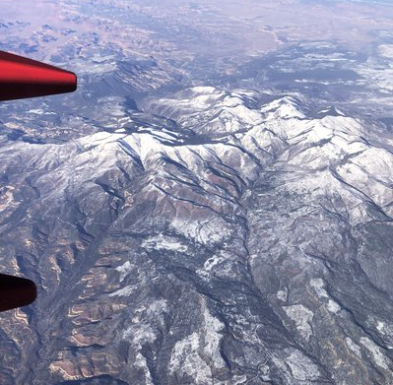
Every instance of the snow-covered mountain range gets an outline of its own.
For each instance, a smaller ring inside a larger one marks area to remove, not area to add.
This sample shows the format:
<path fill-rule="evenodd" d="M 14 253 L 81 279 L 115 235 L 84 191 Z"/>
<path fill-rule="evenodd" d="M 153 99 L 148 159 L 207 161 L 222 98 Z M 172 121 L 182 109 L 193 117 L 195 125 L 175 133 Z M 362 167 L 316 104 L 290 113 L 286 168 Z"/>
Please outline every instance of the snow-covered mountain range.
<path fill-rule="evenodd" d="M 12 273 L 31 271 L 41 290 L 33 311 L 20 310 L 0 319 L 0 331 L 8 344 L 1 345 L 3 373 L 3 383 L 176 384 L 290 384 L 388 384 L 393 382 L 393 287 L 390 282 L 393 271 L 393 137 L 386 127 L 367 118 L 356 118 L 334 106 L 317 107 L 300 94 L 276 96 L 240 89 L 229 92 L 212 87 L 193 87 L 160 99 L 146 99 L 142 104 L 145 111 L 156 116 L 149 120 L 135 114 L 122 121 L 117 129 L 99 132 L 61 144 L 35 144 L 17 141 L 2 146 L 0 153 L 0 176 L 3 180 L 0 202 L 2 212 L 0 261 Z"/>

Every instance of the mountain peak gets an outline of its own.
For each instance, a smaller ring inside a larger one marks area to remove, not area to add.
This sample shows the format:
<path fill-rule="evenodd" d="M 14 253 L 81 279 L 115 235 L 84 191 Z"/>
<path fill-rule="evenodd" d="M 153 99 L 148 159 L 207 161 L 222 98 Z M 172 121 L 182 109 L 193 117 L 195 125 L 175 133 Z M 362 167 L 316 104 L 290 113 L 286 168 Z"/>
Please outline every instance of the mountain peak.
<path fill-rule="evenodd" d="M 292 96 L 284 96 L 269 103 L 261 108 L 261 112 L 265 115 L 266 119 L 276 119 L 278 118 L 289 119 L 293 118 L 302 119 L 306 117 L 306 113 L 299 100 Z"/>

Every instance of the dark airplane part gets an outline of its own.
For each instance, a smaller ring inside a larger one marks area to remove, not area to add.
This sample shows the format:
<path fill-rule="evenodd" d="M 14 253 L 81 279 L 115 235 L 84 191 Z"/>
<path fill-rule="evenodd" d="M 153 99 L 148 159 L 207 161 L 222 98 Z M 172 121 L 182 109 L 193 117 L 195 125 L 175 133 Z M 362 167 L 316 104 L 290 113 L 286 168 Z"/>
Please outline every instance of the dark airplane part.
<path fill-rule="evenodd" d="M 12 54 L 0 51 L 0 101 L 34 97 L 65 93 L 75 91 L 77 87 L 77 78 L 74 73 L 60 69 L 56 67 L 25 58 Z"/>
<path fill-rule="evenodd" d="M 65 93 L 75 91 L 77 87 L 77 78 L 75 74 L 58 68 L 29 59 L 12 54 L 0 51 L 0 101 L 42 96 Z M 37 287 L 33 282 L 27 279 L 0 274 L 0 312 L 31 304 L 37 298 Z"/>
<path fill-rule="evenodd" d="M 6 275 L 0 274 L 0 312 L 28 305 L 32 303 L 36 299 L 37 295 L 37 289 L 35 284 L 31 281 L 27 279 Z"/>

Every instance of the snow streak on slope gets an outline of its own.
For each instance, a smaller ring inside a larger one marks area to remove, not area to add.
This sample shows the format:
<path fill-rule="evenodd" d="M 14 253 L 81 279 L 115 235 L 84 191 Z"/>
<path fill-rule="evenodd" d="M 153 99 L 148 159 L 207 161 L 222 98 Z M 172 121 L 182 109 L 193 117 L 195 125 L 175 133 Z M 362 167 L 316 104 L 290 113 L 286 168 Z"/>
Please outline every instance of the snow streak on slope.
<path fill-rule="evenodd" d="M 2 330 L 16 347 L 11 354 L 31 369 L 17 374 L 8 363 L 9 381 L 49 383 L 90 378 L 114 383 L 173 384 L 193 383 L 198 384 L 345 384 L 370 383 L 388 384 L 392 382 L 393 316 L 392 262 L 393 170 L 393 137 L 373 122 L 354 119 L 331 107 L 318 112 L 301 97 L 285 96 L 263 104 L 258 93 L 241 90 L 226 92 L 205 86 L 186 90 L 170 98 L 145 102 L 144 109 L 174 120 L 173 124 L 128 123 L 116 133 L 103 132 L 63 145 L 14 143 L 0 150 L 0 173 L 7 173 L 8 190 L 0 198 L 8 201 L 1 224 L 2 262 L 11 271 L 23 271 L 33 266 L 43 291 L 28 322 L 31 343 L 27 349 L 18 343 L 26 327 L 20 321 L 12 330 L 5 319 L 0 320 Z M 60 328 L 65 336 L 56 346 L 51 342 Z M 36 316 L 50 307 L 47 319 Z M 15 320 L 25 319 L 23 314 L 14 313 Z M 13 242 L 16 236 L 24 242 Z"/>

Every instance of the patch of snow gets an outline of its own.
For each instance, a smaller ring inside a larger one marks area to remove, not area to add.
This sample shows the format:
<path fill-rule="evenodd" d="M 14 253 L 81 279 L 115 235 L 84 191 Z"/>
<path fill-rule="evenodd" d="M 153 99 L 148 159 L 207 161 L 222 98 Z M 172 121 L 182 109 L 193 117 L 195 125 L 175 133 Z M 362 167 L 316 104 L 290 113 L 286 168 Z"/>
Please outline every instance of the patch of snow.
<path fill-rule="evenodd" d="M 282 98 L 275 100 L 266 105 L 262 106 L 261 111 L 262 113 L 266 114 L 266 119 L 285 119 L 296 118 L 301 119 L 305 118 L 305 114 L 301 110 L 297 104 L 296 100 L 293 97 L 287 96 Z"/>
<path fill-rule="evenodd" d="M 277 295 L 277 298 L 281 301 L 286 302 L 288 297 L 288 291 L 286 287 L 284 290 L 279 290 L 276 295 Z"/>
<path fill-rule="evenodd" d="M 311 286 L 314 288 L 314 289 L 319 298 L 328 298 L 328 295 L 325 289 L 324 288 L 324 281 L 320 278 L 315 278 L 310 281 Z"/>
<path fill-rule="evenodd" d="M 44 110 L 42 109 L 32 109 L 27 112 L 29 113 L 41 115 L 44 114 Z"/>
<path fill-rule="evenodd" d="M 120 282 L 122 282 L 127 275 L 133 270 L 133 267 L 129 261 L 127 261 L 122 265 L 117 267 L 114 269 L 120 273 Z"/>
<path fill-rule="evenodd" d="M 313 312 L 309 309 L 303 305 L 299 304 L 297 305 L 293 305 L 284 307 L 284 310 L 289 318 L 295 322 L 297 330 L 298 330 L 301 336 L 308 340 L 312 334 L 311 322 L 313 317 Z"/>
<path fill-rule="evenodd" d="M 220 354 L 220 341 L 222 336 L 218 333 L 224 328 L 224 324 L 211 315 L 207 308 L 203 303 L 203 319 L 201 331 L 194 332 L 182 340 L 178 341 L 175 345 L 172 351 L 169 367 L 170 372 L 179 374 L 184 373 L 192 377 L 195 384 L 210 384 L 212 377 L 212 367 L 219 369 L 225 367 L 225 363 Z"/>
<path fill-rule="evenodd" d="M 375 363 L 382 368 L 386 370 L 389 370 L 388 361 L 384 354 L 383 353 L 381 348 L 373 341 L 367 337 L 361 337 L 360 341 L 362 345 L 366 347 L 368 349 L 372 356 Z"/>
<path fill-rule="evenodd" d="M 169 311 L 168 303 L 166 300 L 162 299 L 154 301 L 148 306 L 147 310 L 147 314 L 148 314 L 150 319 L 156 315 L 159 314 L 164 313 L 168 313 Z"/>
<path fill-rule="evenodd" d="M 217 243 L 223 240 L 227 236 L 231 234 L 231 230 L 227 228 L 228 226 L 222 218 L 218 217 L 214 217 L 213 220 L 203 222 L 199 227 L 198 232 L 197 238 L 200 243 L 204 244 L 208 244 Z"/>
<path fill-rule="evenodd" d="M 195 332 L 184 339 L 176 343 L 173 349 L 169 366 L 170 373 L 176 373 L 178 374 L 185 373 L 192 377 L 195 384 L 201 385 L 210 384 L 212 377 L 212 373 L 211 369 L 207 364 L 200 356 L 198 352 L 199 348 L 199 335 Z"/>
<path fill-rule="evenodd" d="M 292 374 L 295 379 L 301 381 L 313 381 L 317 380 L 320 375 L 318 368 L 309 358 L 299 351 L 295 350 L 286 358 L 286 363 L 289 367 Z"/>
<path fill-rule="evenodd" d="M 136 286 L 125 286 L 125 287 L 118 290 L 110 294 L 109 293 L 109 297 L 116 297 L 114 296 L 121 297 L 127 297 L 129 296 L 137 289 Z"/>
<path fill-rule="evenodd" d="M 187 246 L 181 243 L 178 239 L 161 234 L 156 236 L 148 238 L 142 242 L 142 247 L 143 247 L 149 250 L 167 250 L 177 252 L 186 252 L 188 248 Z"/>
<path fill-rule="evenodd" d="M 378 46 L 378 51 L 381 56 L 391 59 L 393 59 L 393 45 L 391 44 L 383 44 Z"/>
<path fill-rule="evenodd" d="M 214 256 L 205 261 L 203 268 L 197 270 L 197 273 L 202 276 L 206 278 L 208 278 L 215 267 L 219 265 L 221 263 L 225 261 L 225 258 L 218 256 L 214 255 Z"/>
<path fill-rule="evenodd" d="M 385 334 L 384 332 L 386 324 L 383 322 L 379 320 L 377 322 L 377 329 L 380 333 Z"/>
<path fill-rule="evenodd" d="M 329 299 L 328 304 L 327 302 L 327 307 L 328 311 L 329 311 L 335 314 L 339 312 L 341 309 L 341 308 L 338 303 L 333 300 Z"/>
<path fill-rule="evenodd" d="M 356 344 L 353 340 L 347 337 L 346 340 L 346 342 L 349 348 L 360 358 L 361 358 L 361 350 L 360 346 Z"/>
<path fill-rule="evenodd" d="M 138 351 L 136 355 L 135 360 L 133 364 L 136 367 L 143 370 L 145 376 L 144 383 L 146 385 L 154 385 L 149 368 L 147 362 L 146 358 Z"/>
<path fill-rule="evenodd" d="M 222 358 L 220 352 L 220 343 L 222 335 L 218 333 L 226 326 L 216 318 L 211 315 L 207 307 L 205 306 L 203 315 L 204 319 L 203 324 L 204 342 L 203 349 L 204 353 L 213 360 L 215 368 L 221 368 L 225 367 L 225 363 Z"/>
<path fill-rule="evenodd" d="M 122 332 L 122 338 L 131 342 L 133 346 L 140 350 L 144 344 L 151 342 L 155 342 L 156 336 L 151 326 L 142 323 L 138 323 L 131 326 Z"/>

